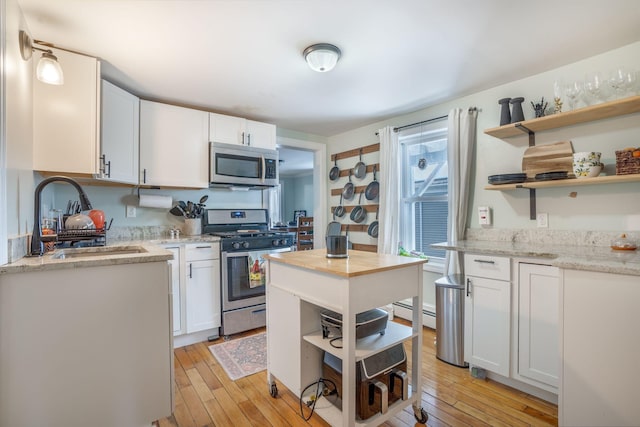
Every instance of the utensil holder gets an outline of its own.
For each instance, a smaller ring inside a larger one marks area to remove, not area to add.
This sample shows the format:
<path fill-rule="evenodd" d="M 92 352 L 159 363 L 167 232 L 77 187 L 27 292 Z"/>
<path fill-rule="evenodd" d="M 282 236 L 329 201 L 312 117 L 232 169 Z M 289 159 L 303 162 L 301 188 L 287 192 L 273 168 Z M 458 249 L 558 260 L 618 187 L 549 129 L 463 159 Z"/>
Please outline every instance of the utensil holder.
<path fill-rule="evenodd" d="M 185 235 L 190 236 L 200 235 L 202 231 L 202 223 L 200 218 L 185 218 L 185 223 L 183 231 Z"/>

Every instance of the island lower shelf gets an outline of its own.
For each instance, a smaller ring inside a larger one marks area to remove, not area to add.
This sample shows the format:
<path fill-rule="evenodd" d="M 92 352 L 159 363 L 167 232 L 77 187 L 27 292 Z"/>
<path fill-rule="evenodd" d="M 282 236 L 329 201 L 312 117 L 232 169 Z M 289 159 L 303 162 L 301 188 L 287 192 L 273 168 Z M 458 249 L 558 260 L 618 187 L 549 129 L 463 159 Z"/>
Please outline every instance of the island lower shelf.
<path fill-rule="evenodd" d="M 378 334 L 373 335 L 356 340 L 355 360 L 358 361 L 366 358 L 416 336 L 411 327 L 392 322 L 388 322 L 384 335 Z M 303 336 L 304 340 L 324 351 L 328 352 L 342 360 L 343 349 L 334 347 L 331 343 L 332 339 L 328 338 L 323 338 L 321 329 L 310 334 Z"/>

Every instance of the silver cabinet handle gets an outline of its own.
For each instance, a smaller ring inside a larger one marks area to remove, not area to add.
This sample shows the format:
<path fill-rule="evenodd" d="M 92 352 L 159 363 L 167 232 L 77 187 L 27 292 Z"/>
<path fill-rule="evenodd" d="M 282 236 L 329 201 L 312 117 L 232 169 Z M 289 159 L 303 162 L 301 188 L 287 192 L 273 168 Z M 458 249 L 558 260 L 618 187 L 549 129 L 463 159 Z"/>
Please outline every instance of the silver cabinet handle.
<path fill-rule="evenodd" d="M 146 168 L 144 168 L 143 171 L 143 183 L 146 183 Z"/>
<path fill-rule="evenodd" d="M 196 249 L 210 249 L 213 247 L 210 245 L 206 245 L 208 246 L 196 246 Z"/>
<path fill-rule="evenodd" d="M 251 145 L 250 134 L 251 133 L 247 133 L 247 145 L 249 146 Z"/>
<path fill-rule="evenodd" d="M 466 283 L 466 296 L 469 297 L 471 292 L 470 289 L 471 285 L 471 281 L 468 277 Z"/>
<path fill-rule="evenodd" d="M 190 263 L 189 266 L 189 278 L 193 278 L 192 269 L 193 271 L 192 265 L 194 264 Z"/>
<path fill-rule="evenodd" d="M 106 162 L 106 168 L 107 170 L 106 175 L 109 179 L 111 176 L 110 177 L 111 165 L 111 161 L 107 161 L 109 162 Z"/>
<path fill-rule="evenodd" d="M 245 132 L 242 132 L 242 140 L 241 142 L 244 146 L 245 144 Z"/>
<path fill-rule="evenodd" d="M 495 261 L 491 260 L 475 259 L 472 261 L 479 263 L 491 264 L 495 264 Z"/>

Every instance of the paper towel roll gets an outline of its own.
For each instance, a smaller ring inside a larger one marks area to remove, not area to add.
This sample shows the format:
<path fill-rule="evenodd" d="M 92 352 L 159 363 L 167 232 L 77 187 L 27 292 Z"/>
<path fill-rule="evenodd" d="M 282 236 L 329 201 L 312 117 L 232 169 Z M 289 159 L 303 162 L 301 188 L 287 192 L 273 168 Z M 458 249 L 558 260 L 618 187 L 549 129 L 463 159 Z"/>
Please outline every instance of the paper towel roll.
<path fill-rule="evenodd" d="M 167 208 L 167 209 L 172 207 L 172 197 L 168 196 L 148 195 L 140 194 L 139 199 L 139 207 L 163 208 Z"/>

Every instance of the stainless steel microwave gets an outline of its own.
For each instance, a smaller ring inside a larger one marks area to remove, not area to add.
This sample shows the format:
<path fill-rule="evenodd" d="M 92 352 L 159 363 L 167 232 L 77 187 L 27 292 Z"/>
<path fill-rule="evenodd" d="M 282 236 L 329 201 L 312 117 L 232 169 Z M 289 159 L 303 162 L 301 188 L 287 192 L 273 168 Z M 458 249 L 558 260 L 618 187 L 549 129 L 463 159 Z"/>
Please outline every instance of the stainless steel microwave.
<path fill-rule="evenodd" d="M 278 168 L 278 152 L 274 150 L 239 145 L 211 142 L 210 147 L 210 186 L 229 186 L 270 187 L 278 185 L 279 181 Z"/>

